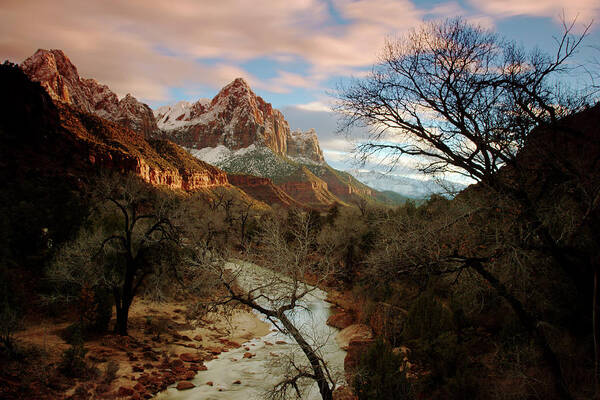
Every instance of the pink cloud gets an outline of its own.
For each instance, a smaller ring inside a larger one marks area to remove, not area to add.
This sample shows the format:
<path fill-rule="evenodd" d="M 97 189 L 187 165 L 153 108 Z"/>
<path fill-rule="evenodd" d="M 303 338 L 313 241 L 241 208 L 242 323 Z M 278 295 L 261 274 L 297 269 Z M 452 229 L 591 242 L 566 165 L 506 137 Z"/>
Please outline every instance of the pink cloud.
<path fill-rule="evenodd" d="M 416 26 L 429 11 L 418 9 L 410 0 L 334 0 L 333 5 L 349 24 L 335 24 L 325 0 L 298 0 L 290 1 L 268 0 L 173 1 L 153 0 L 54 0 L 4 0 L 0 12 L 0 57 L 20 62 L 40 48 L 61 48 L 78 67 L 82 76 L 94 78 L 108 85 L 120 95 L 130 92 L 135 96 L 148 101 L 168 100 L 168 88 L 207 85 L 217 88 L 238 76 L 243 76 L 259 88 L 284 93 L 301 86 L 316 88 L 322 80 L 334 75 L 369 66 L 374 62 L 386 36 Z M 301 58 L 311 66 L 308 76 L 282 71 L 273 79 L 263 82 L 237 66 L 240 62 L 261 57 L 292 62 Z M 219 59 L 218 65 L 201 63 L 204 58 Z M 457 10 L 456 4 L 450 2 L 447 9 Z"/>
<path fill-rule="evenodd" d="M 420 21 L 425 14 L 424 10 L 419 10 L 410 0 L 334 0 L 334 3 L 344 17 L 350 19 L 363 22 L 370 22 L 376 25 L 384 25 L 396 29 L 403 26 L 412 26 L 416 21 Z"/>
<path fill-rule="evenodd" d="M 597 0 L 571 0 L 567 3 L 563 0 L 537 0 L 533 1 L 513 0 L 470 0 L 471 4 L 478 9 L 488 14 L 503 17 L 508 17 L 520 15 L 528 16 L 549 17 L 559 21 L 564 12 L 565 17 L 570 21 L 577 17 L 589 20 L 600 16 L 600 2 Z"/>

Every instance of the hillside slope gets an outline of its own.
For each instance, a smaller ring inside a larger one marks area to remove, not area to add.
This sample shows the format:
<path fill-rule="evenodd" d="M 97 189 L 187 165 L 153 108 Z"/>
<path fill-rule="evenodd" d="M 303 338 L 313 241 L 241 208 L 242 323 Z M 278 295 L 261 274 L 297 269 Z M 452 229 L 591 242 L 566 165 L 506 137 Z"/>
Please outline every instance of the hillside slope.
<path fill-rule="evenodd" d="M 39 84 L 33 82 L 16 66 L 2 65 L 0 71 L 0 81 L 6 92 L 14 95 L 3 97 L 0 107 L 0 128 L 2 135 L 3 167 L 13 170 L 20 175 L 32 170 L 42 174 L 82 176 L 101 167 L 122 171 L 130 171 L 140 176 L 146 181 L 155 185 L 164 185 L 172 189 L 191 190 L 208 187 L 229 185 L 226 173 L 191 156 L 174 144 L 164 140 L 146 140 L 143 135 L 123 126 L 84 112 L 79 111 L 61 102 L 54 102 Z"/>

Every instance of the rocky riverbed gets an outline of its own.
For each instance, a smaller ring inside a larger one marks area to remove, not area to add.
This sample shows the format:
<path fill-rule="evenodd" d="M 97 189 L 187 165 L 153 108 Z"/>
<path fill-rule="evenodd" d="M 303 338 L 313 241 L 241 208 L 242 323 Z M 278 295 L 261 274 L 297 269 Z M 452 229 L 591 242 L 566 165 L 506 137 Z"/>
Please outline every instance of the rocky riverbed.
<path fill-rule="evenodd" d="M 282 377 L 288 360 L 292 358 L 298 362 L 307 362 L 292 338 L 281 333 L 271 324 L 271 331 L 268 335 L 245 342 L 240 347 L 221 354 L 216 359 L 204 363 L 207 369 L 199 372 L 190 382 L 195 386 L 182 390 L 175 384 L 156 397 L 162 400 L 195 399 L 218 400 L 222 399 L 235 400 L 265 399 L 265 395 Z M 343 385 L 344 381 L 343 365 L 346 352 L 340 348 L 335 339 L 338 330 L 325 324 L 331 313 L 331 305 L 325 301 L 327 293 L 316 288 L 304 300 L 299 308 L 290 315 L 296 325 L 310 341 L 321 346 L 321 351 L 339 385 Z M 251 285 L 265 273 L 261 267 L 244 262 L 244 277 L 239 279 L 241 287 Z M 315 384 L 309 386 L 303 397 L 308 400 L 321 398 Z"/>

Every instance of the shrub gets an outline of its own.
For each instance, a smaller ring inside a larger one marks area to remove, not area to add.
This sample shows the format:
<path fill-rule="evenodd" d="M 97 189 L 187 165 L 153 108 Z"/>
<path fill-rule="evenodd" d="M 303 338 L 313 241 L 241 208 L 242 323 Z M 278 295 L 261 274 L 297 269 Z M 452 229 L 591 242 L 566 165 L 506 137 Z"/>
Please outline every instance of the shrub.
<path fill-rule="evenodd" d="M 0 343 L 3 345 L 9 356 L 14 356 L 18 353 L 14 335 L 15 331 L 20 328 L 21 319 L 17 311 L 6 302 L 1 306 L 0 317 Z"/>
<path fill-rule="evenodd" d="M 367 350 L 361 355 L 353 384 L 354 390 L 357 395 L 359 400 L 385 400 L 410 399 L 414 397 L 412 391 L 411 385 L 407 378 L 404 369 L 404 363 L 400 355 L 394 354 L 390 345 L 380 338 L 367 348 Z"/>
<path fill-rule="evenodd" d="M 429 372 L 420 378 L 421 389 L 427 394 L 427 398 L 438 399 L 468 399 L 477 397 L 477 370 L 470 363 L 466 348 L 459 337 L 456 322 L 460 320 L 460 316 L 455 317 L 451 311 L 438 302 L 430 292 L 420 296 L 410 308 L 406 323 L 403 332 L 405 343 L 412 351 L 410 359 Z"/>
<path fill-rule="evenodd" d="M 109 384 L 116 379 L 116 375 L 119 369 L 119 367 L 118 363 L 112 360 L 109 360 L 106 365 L 103 376 L 103 382 L 107 384 Z"/>
<path fill-rule="evenodd" d="M 83 377 L 87 374 L 88 366 L 85 357 L 87 351 L 82 342 L 72 344 L 71 347 L 64 351 L 61 360 L 59 367 L 60 371 L 65 375 L 71 377 Z"/>
<path fill-rule="evenodd" d="M 89 334 L 98 333 L 103 333 L 107 330 L 112 314 L 113 299 L 110 293 L 107 289 L 101 288 L 92 289 L 85 287 L 80 292 L 78 301 L 79 315 L 79 321 L 75 322 L 64 329 L 61 336 L 67 343 L 73 344 L 80 340 L 85 340 Z"/>
<path fill-rule="evenodd" d="M 433 340 L 443 333 L 453 329 L 452 313 L 436 300 L 431 293 L 426 293 L 418 297 L 409 310 L 403 334 L 405 340 L 424 339 Z"/>
<path fill-rule="evenodd" d="M 59 366 L 59 370 L 66 376 L 75 378 L 92 378 L 98 374 L 98 370 L 94 367 L 89 365 L 85 358 L 88 349 L 85 349 L 83 339 L 80 331 L 75 330 L 73 333 L 71 346 L 63 352 Z"/>
<path fill-rule="evenodd" d="M 150 316 L 146 316 L 146 324 L 145 333 L 152 334 L 154 339 L 160 340 L 161 334 L 166 334 L 169 330 L 169 320 L 165 318 L 160 317 L 155 319 Z"/>
<path fill-rule="evenodd" d="M 77 321 L 66 327 L 60 334 L 61 338 L 69 344 L 73 345 L 79 342 L 79 341 L 84 342 L 84 329 L 81 322 Z"/>

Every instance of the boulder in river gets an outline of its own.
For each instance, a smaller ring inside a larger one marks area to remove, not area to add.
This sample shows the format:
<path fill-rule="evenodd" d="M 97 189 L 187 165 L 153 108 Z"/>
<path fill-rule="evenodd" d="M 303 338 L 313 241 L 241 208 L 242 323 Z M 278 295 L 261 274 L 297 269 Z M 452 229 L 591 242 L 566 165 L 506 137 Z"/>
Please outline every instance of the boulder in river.
<path fill-rule="evenodd" d="M 345 311 L 340 311 L 330 316 L 327 321 L 327 325 L 334 327 L 338 329 L 344 329 L 353 324 L 355 320 L 354 315 L 349 312 Z"/>
<path fill-rule="evenodd" d="M 338 333 L 336 337 L 336 340 L 340 348 L 344 350 L 348 350 L 349 344 L 353 341 L 368 341 L 373 339 L 373 335 L 371 329 L 367 325 L 361 324 L 354 324 L 347 327 Z"/>
<path fill-rule="evenodd" d="M 186 381 L 181 381 L 176 385 L 177 390 L 186 390 L 194 388 L 195 386 L 192 382 Z"/>

